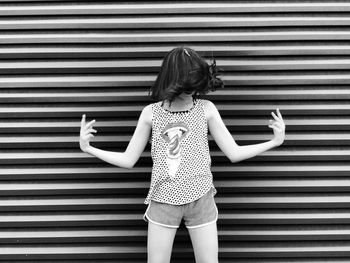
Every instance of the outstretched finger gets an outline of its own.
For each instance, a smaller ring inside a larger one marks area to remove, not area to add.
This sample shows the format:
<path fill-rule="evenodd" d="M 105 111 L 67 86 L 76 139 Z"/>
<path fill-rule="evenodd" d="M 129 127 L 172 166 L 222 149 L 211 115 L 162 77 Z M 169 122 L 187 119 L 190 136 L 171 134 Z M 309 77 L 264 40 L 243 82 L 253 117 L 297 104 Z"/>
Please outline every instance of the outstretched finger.
<path fill-rule="evenodd" d="M 278 107 L 276 111 L 278 116 L 282 121 L 284 121 L 281 113 L 280 114 L 280 110 L 279 111 Z"/>
<path fill-rule="evenodd" d="M 88 131 L 87 129 L 87 132 L 92 133 L 97 133 L 97 130 L 96 130 L 92 128 L 91 127 Z"/>
<path fill-rule="evenodd" d="M 85 127 L 86 129 L 90 129 L 95 122 L 95 120 L 90 121 L 87 125 L 86 123 Z"/>
<path fill-rule="evenodd" d="M 86 116 L 84 113 L 82 116 L 81 122 L 81 126 L 84 126 L 86 121 Z"/>
<path fill-rule="evenodd" d="M 277 121 L 279 122 L 280 120 L 278 116 L 273 112 L 271 112 L 272 117 Z"/>
<path fill-rule="evenodd" d="M 84 132 L 85 128 L 85 126 L 86 118 L 85 113 L 82 117 L 81 121 L 80 134 L 82 134 Z"/>

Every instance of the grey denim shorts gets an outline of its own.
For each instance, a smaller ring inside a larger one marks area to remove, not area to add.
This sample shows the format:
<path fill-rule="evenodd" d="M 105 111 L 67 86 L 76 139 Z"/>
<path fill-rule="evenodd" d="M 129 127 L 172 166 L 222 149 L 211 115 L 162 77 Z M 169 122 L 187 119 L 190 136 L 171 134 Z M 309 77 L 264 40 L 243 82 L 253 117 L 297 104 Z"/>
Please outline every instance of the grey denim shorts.
<path fill-rule="evenodd" d="M 178 228 L 182 220 L 187 228 L 196 228 L 208 225 L 217 221 L 218 217 L 218 210 L 214 200 L 213 191 L 209 190 L 206 194 L 197 200 L 187 204 L 181 205 L 174 205 L 163 203 L 157 202 L 152 200 L 149 204 L 147 209 L 143 217 L 146 222 L 149 222 L 166 227 L 174 228 Z"/>

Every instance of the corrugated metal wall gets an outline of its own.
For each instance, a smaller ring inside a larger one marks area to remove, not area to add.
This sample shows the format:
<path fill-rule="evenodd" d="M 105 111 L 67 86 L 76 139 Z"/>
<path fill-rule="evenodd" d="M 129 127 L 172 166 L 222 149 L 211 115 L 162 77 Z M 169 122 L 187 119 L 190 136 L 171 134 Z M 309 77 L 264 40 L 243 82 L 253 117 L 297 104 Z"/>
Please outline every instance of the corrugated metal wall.
<path fill-rule="evenodd" d="M 115 168 L 79 151 L 78 140 L 80 118 L 83 113 L 97 120 L 98 135 L 93 145 L 108 150 L 123 150 L 129 141 L 142 107 L 150 102 L 147 95 L 165 53 L 177 45 L 189 45 L 209 59 L 216 56 L 218 66 L 223 69 L 226 88 L 206 97 L 215 102 L 232 134 L 240 144 L 260 142 L 272 137 L 267 125 L 270 112 L 279 106 L 287 122 L 287 138 L 284 146 L 238 164 L 230 164 L 212 141 L 213 170 L 218 191 L 220 254 L 221 262 L 257 262 L 270 263 L 313 262 L 350 262 L 350 182 L 349 178 L 350 80 L 350 1 L 313 1 L 127 1 L 0 1 L 0 261 L 13 262 L 146 262 L 146 225 L 142 220 L 143 202 L 149 186 L 151 161 L 148 149 L 133 170 Z M 173 262 L 194 262 L 190 243 L 186 230 L 181 229 L 176 238 Z"/>

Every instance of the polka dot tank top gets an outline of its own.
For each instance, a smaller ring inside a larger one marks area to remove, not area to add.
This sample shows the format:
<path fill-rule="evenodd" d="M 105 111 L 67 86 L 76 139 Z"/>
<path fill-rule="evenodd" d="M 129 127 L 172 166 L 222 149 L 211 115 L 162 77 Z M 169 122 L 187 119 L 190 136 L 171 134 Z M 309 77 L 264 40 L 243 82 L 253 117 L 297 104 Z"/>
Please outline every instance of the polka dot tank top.
<path fill-rule="evenodd" d="M 152 141 L 151 153 L 153 164 L 150 189 L 144 204 L 148 204 L 150 200 L 175 205 L 180 205 L 190 203 L 198 199 L 212 189 L 214 195 L 216 191 L 213 184 L 211 169 L 211 160 L 209 152 L 207 122 L 204 110 L 204 100 L 194 100 L 194 105 L 189 111 L 173 112 L 167 110 L 162 107 L 162 102 L 152 104 Z"/>

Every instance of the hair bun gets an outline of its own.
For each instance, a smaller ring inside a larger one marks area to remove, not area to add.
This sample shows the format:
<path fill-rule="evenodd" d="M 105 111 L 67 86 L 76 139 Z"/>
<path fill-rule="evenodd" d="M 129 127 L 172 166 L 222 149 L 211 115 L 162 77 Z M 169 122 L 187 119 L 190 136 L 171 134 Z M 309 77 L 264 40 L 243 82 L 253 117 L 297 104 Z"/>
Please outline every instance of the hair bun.
<path fill-rule="evenodd" d="M 218 68 L 216 66 L 216 60 L 214 59 L 212 64 L 210 65 L 209 66 L 209 84 L 208 82 L 209 89 L 210 91 L 214 91 L 225 86 L 224 85 L 223 81 L 217 76 L 221 75 Z M 221 68 L 220 71 L 222 71 Z"/>

